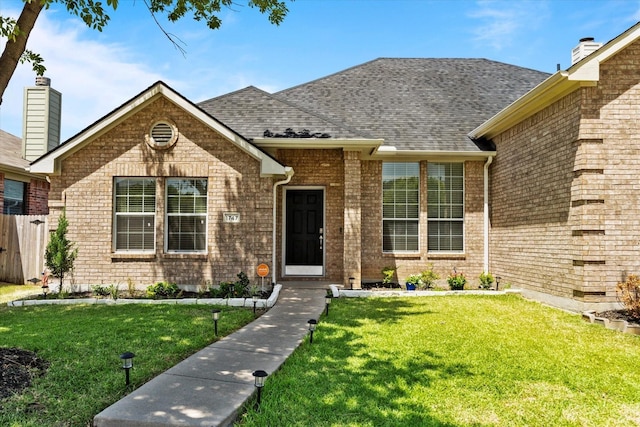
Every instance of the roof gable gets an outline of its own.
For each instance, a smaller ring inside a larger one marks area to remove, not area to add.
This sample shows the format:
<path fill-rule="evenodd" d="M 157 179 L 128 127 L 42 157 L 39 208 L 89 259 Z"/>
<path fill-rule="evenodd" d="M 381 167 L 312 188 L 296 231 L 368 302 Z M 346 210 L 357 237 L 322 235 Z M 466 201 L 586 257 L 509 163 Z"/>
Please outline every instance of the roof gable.
<path fill-rule="evenodd" d="M 31 172 L 50 174 L 59 172 L 60 161 L 79 150 L 96 138 L 105 133 L 129 117 L 135 114 L 160 97 L 164 97 L 190 114 L 195 118 L 218 133 L 252 157 L 261 162 L 261 175 L 287 175 L 287 169 L 273 158 L 224 124 L 201 109 L 168 86 L 163 82 L 159 81 L 154 84 L 116 109 L 80 132 L 56 148 L 32 162 L 29 168 Z"/>

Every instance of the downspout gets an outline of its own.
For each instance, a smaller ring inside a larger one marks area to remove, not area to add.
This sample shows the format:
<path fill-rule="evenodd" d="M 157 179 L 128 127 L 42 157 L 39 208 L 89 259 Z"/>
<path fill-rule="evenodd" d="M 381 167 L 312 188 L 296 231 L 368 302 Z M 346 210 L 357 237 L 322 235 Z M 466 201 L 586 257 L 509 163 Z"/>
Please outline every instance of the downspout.
<path fill-rule="evenodd" d="M 493 156 L 489 156 L 484 166 L 484 216 L 483 233 L 484 243 L 483 241 L 484 249 L 483 272 L 488 273 L 489 271 L 489 167 L 492 163 L 493 159 Z"/>
<path fill-rule="evenodd" d="M 277 256 L 276 258 L 277 244 L 276 240 L 277 218 L 277 187 L 281 185 L 285 185 L 289 183 L 294 175 L 294 169 L 288 166 L 285 169 L 285 173 L 286 179 L 279 181 L 274 183 L 273 188 L 273 208 L 272 219 L 273 223 L 272 230 L 272 281 L 275 285 L 277 274 L 276 262 Z"/>

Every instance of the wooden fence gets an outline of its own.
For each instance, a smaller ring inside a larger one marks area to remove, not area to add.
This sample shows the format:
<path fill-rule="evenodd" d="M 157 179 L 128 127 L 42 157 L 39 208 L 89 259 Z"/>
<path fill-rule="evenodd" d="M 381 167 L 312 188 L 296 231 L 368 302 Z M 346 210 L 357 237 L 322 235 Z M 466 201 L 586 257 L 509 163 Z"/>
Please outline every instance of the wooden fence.
<path fill-rule="evenodd" d="M 27 216 L 5 215 L 0 215 L 0 281 L 15 284 L 27 284 L 31 278 L 41 279 L 44 266 L 44 254 L 48 239 L 48 220 L 46 215 L 31 215 Z"/>

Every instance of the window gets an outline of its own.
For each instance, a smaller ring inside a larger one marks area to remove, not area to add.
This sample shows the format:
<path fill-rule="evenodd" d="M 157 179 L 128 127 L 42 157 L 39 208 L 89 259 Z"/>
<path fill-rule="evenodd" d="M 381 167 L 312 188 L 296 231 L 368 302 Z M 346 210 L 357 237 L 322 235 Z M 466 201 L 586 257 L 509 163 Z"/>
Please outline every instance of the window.
<path fill-rule="evenodd" d="M 155 222 L 156 200 L 156 181 L 152 178 L 115 178 L 115 251 L 155 251 Z"/>
<path fill-rule="evenodd" d="M 428 171 L 427 194 L 428 216 L 428 251 L 459 252 L 464 251 L 464 163 L 429 163 L 427 167 Z"/>
<path fill-rule="evenodd" d="M 383 252 L 414 252 L 419 250 L 419 163 L 383 163 Z"/>
<path fill-rule="evenodd" d="M 207 200 L 207 178 L 193 179 L 172 178 L 167 180 L 167 250 L 176 252 L 183 251 L 206 251 Z"/>
<path fill-rule="evenodd" d="M 26 183 L 9 179 L 5 179 L 4 184 L 4 195 L 3 214 L 12 215 L 22 215 L 26 214 L 26 203 L 25 199 L 26 191 Z"/>

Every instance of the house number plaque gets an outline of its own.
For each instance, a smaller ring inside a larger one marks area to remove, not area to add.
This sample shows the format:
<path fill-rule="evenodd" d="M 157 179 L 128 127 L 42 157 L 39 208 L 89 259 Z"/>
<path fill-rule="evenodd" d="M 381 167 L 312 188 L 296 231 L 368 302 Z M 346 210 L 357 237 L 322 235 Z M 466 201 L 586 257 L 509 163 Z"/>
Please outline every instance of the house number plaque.
<path fill-rule="evenodd" d="M 240 214 L 237 212 L 224 212 L 223 215 L 223 222 L 228 223 L 239 223 L 240 221 Z"/>

